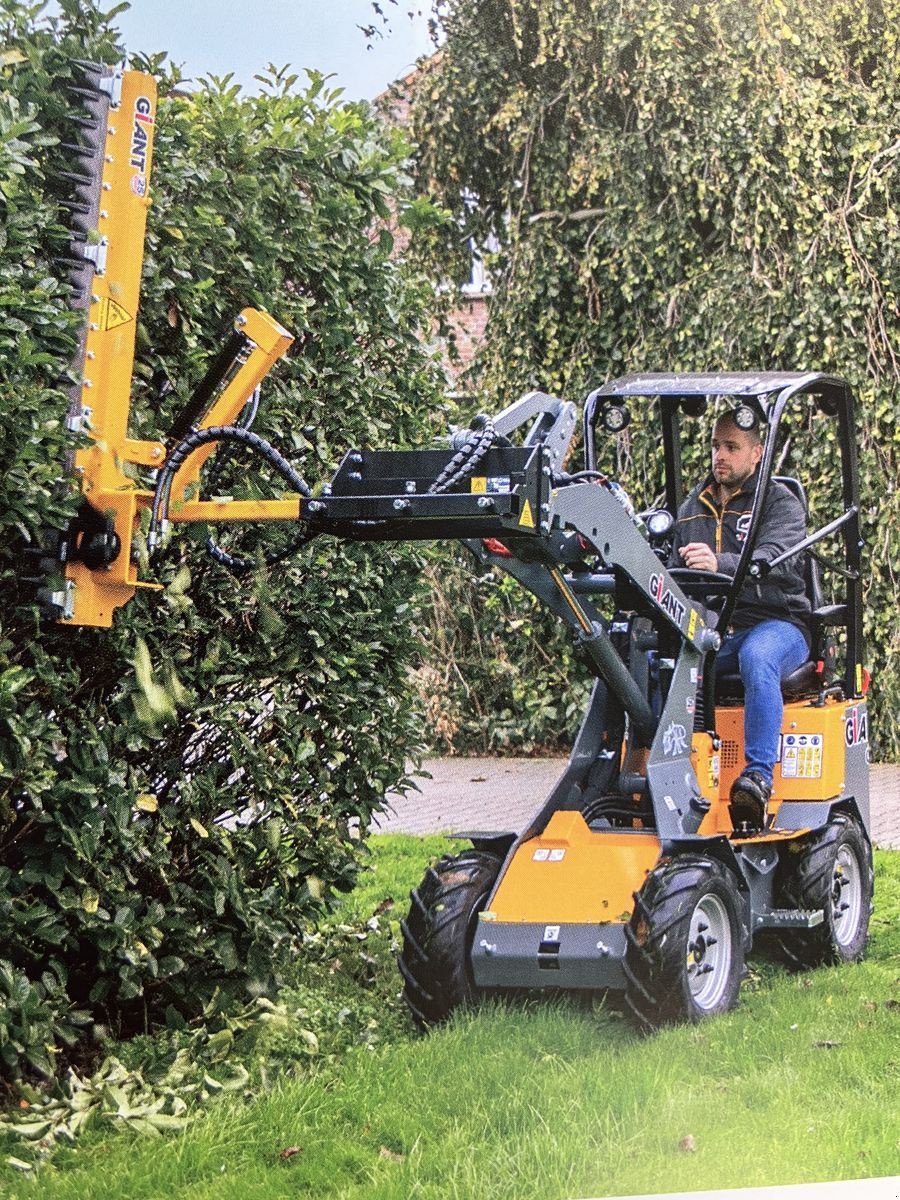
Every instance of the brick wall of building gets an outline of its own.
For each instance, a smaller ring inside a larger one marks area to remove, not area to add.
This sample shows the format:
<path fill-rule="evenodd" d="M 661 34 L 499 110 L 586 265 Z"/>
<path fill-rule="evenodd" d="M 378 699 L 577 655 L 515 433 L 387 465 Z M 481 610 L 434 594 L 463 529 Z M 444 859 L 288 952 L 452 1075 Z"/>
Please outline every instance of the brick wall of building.
<path fill-rule="evenodd" d="M 449 364 L 450 376 L 455 380 L 471 362 L 484 335 L 488 317 L 489 296 L 463 297 L 459 307 L 452 315 L 451 322 L 456 350 L 459 357 L 459 363 Z"/>

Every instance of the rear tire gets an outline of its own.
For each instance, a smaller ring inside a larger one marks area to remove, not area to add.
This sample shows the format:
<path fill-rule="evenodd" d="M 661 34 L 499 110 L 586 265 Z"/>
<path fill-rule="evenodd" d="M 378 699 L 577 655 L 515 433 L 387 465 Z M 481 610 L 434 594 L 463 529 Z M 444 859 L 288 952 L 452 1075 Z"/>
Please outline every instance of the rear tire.
<path fill-rule="evenodd" d="M 780 904 L 789 908 L 824 910 L 824 922 L 812 929 L 779 931 L 778 944 L 789 963 L 799 969 L 860 961 L 865 955 L 874 886 L 871 848 L 858 822 L 845 813 L 836 813 L 826 826 L 805 838 L 788 843 L 782 851 Z"/>
<path fill-rule="evenodd" d="M 732 874 L 717 861 L 700 858 L 678 857 L 652 872 L 635 898 L 635 907 L 626 932 L 627 945 L 624 966 L 626 978 L 626 1002 L 634 1018 L 645 1028 L 656 1029 L 667 1024 L 699 1021 L 734 1008 L 744 972 L 743 934 L 740 901 Z"/>
<path fill-rule="evenodd" d="M 404 979 L 403 997 L 417 1023 L 424 1028 L 445 1021 L 455 1009 L 473 1003 L 477 996 L 471 965 L 470 954 L 479 913 L 483 908 L 498 876 L 503 861 L 496 855 L 486 851 L 470 849 L 454 857 L 446 857 L 427 871 L 421 884 L 410 893 L 411 906 L 407 919 L 401 922 L 403 945 L 397 963 Z"/>

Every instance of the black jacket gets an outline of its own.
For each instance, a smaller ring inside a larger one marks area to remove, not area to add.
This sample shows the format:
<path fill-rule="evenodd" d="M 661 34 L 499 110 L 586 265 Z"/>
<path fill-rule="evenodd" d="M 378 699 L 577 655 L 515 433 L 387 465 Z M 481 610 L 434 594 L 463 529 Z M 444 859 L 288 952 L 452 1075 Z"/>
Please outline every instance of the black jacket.
<path fill-rule="evenodd" d="M 698 542 L 708 545 L 717 556 L 719 572 L 734 576 L 748 530 L 757 477 L 755 473 L 727 503 L 723 511 L 716 499 L 715 481 L 712 476 L 696 487 L 679 509 L 669 566 L 684 566 L 677 549 L 689 543 Z M 770 618 L 786 620 L 798 626 L 809 641 L 808 619 L 810 608 L 804 577 L 805 554 L 801 553 L 787 560 L 761 580 L 745 580 L 732 619 L 733 629 L 744 629 Z M 770 561 L 806 537 L 806 515 L 801 501 L 786 485 L 772 480 L 766 499 L 752 559 Z"/>

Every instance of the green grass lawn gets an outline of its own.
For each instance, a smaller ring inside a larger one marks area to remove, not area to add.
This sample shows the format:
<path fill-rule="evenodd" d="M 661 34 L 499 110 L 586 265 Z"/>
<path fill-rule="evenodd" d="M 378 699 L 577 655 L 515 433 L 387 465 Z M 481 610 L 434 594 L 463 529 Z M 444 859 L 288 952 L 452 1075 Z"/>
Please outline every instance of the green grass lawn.
<path fill-rule="evenodd" d="M 900 853 L 878 853 L 876 904 L 869 958 L 862 965 L 792 976 L 757 954 L 737 1012 L 697 1027 L 681 1027 L 647 1038 L 638 1037 L 611 1006 L 539 999 L 512 1006 L 488 1004 L 424 1038 L 415 1035 L 396 1000 L 398 984 L 388 957 L 407 891 L 442 840 L 382 837 L 373 840 L 373 867 L 336 919 L 342 925 L 314 985 L 299 978 L 286 1006 L 298 1016 L 257 1037 L 243 1052 L 252 1077 L 248 1096 L 224 1099 L 200 1111 L 184 1133 L 164 1139 L 92 1131 L 30 1178 L 0 1167 L 0 1194 L 39 1200 L 91 1199 L 267 1200 L 308 1195 L 376 1200 L 571 1197 L 748 1186 L 900 1174 L 900 1127 L 897 1120 L 900 1037 Z M 295 1026 L 305 1021 L 317 1030 L 319 1044 L 314 1055 Z M 365 922 L 377 913 L 376 928 L 364 938 Z"/>

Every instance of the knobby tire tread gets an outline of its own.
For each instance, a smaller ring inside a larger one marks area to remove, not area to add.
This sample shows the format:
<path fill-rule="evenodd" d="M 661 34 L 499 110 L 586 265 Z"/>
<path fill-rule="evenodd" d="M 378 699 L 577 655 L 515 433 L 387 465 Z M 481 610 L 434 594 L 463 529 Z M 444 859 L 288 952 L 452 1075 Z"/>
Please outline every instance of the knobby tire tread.
<path fill-rule="evenodd" d="M 404 999 L 416 1023 L 425 1028 L 446 1020 L 455 1009 L 472 1003 L 477 995 L 471 972 L 470 954 L 475 922 L 499 873 L 502 859 L 489 851 L 469 849 L 458 855 L 445 857 L 434 867 L 428 868 L 418 888 L 412 890 L 410 911 L 401 925 L 403 945 L 397 961 L 404 981 Z"/>
<path fill-rule="evenodd" d="M 870 847 L 857 821 L 847 813 L 837 812 L 826 825 L 798 842 L 788 844 L 782 857 L 780 904 L 789 908 L 825 910 L 825 921 L 809 930 L 785 930 L 777 932 L 776 943 L 788 964 L 799 971 L 821 966 L 860 961 L 864 957 L 868 938 L 868 923 L 874 886 Z M 831 890 L 835 863 L 841 844 L 848 844 L 854 852 L 862 876 L 863 892 L 859 929 L 851 947 L 841 947 L 835 939 L 832 915 Z"/>
<path fill-rule="evenodd" d="M 736 886 L 727 869 L 715 860 L 685 857 L 672 859 L 652 872 L 635 898 L 633 914 L 625 931 L 626 951 L 623 967 L 626 983 L 625 1000 L 632 1017 L 643 1030 L 652 1031 L 671 1023 L 697 1020 L 734 1008 L 743 974 L 743 941 Z M 730 919 L 732 953 L 724 996 L 714 1010 L 706 1012 L 694 1005 L 687 994 L 686 973 L 688 936 L 692 916 L 697 904 L 709 889 L 725 904 Z"/>

